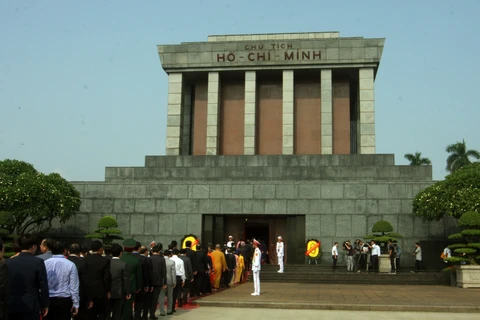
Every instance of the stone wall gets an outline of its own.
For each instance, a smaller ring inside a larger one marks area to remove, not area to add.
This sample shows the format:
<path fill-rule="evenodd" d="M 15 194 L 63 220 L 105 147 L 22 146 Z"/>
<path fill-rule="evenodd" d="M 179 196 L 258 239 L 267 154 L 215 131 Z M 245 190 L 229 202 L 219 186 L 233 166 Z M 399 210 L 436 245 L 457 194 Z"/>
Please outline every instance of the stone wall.
<path fill-rule="evenodd" d="M 125 234 L 145 243 L 154 240 L 165 244 L 174 239 L 180 240 L 183 235 L 190 233 L 201 235 L 202 227 L 202 214 L 218 214 L 273 215 L 306 214 L 306 238 L 318 238 L 322 243 L 323 260 L 329 264 L 331 244 L 336 241 L 354 240 L 369 234 L 374 223 L 382 219 L 389 221 L 405 238 L 400 241 L 400 245 L 406 254 L 412 251 L 416 241 L 431 239 L 444 239 L 454 225 L 451 221 L 444 220 L 437 222 L 425 223 L 412 215 L 412 197 L 431 183 L 431 167 L 399 167 L 393 165 L 393 155 L 326 156 L 220 156 L 198 157 L 146 157 L 146 168 L 107 168 L 107 182 L 74 182 L 83 199 L 81 209 L 74 219 L 62 226 L 58 225 L 56 231 L 74 237 L 78 237 L 93 230 L 101 216 L 111 215 L 116 218 Z M 280 175 L 275 179 L 262 179 L 237 175 L 223 176 L 216 175 L 218 169 L 224 169 L 223 174 L 234 172 L 239 168 L 260 170 L 265 178 L 276 169 Z M 327 179 L 323 175 L 317 178 L 307 177 L 305 169 L 315 170 L 322 169 L 330 174 Z M 370 172 L 372 178 L 349 178 L 344 171 L 351 173 Z M 402 175 L 401 179 L 392 177 L 388 179 L 379 173 L 389 167 L 389 172 Z M 152 176 L 152 172 L 171 172 L 169 179 Z M 407 263 L 413 263 L 413 255 L 404 255 Z M 293 168 L 304 168 L 298 171 L 288 171 Z M 143 173 L 137 176 L 138 169 Z M 372 176 L 376 172 L 378 178 Z"/>

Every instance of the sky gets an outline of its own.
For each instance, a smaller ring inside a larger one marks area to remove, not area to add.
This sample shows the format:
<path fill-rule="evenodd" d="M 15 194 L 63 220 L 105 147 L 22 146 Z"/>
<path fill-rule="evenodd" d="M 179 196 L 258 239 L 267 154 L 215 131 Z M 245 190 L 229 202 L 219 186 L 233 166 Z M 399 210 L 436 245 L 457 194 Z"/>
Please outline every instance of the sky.
<path fill-rule="evenodd" d="M 183 1 L 62 1 L 1 0 L 0 5 L 0 159 L 17 159 L 32 163 L 38 170 L 46 173 L 58 172 L 71 181 L 103 181 L 106 166 L 143 166 L 145 155 L 165 155 L 167 100 L 167 77 L 161 66 L 155 45 L 203 41 L 211 34 L 239 34 L 338 31 L 344 37 L 387 38 L 375 84 L 377 153 L 395 154 L 396 164 L 405 165 L 404 154 L 418 151 L 432 160 L 434 179 L 443 179 L 446 174 L 446 145 L 465 139 L 468 148 L 480 150 L 478 123 L 480 112 L 477 99 L 480 70 L 479 56 L 480 0 L 442 1 L 286 1 L 282 0 L 244 1 L 209 0 Z"/>

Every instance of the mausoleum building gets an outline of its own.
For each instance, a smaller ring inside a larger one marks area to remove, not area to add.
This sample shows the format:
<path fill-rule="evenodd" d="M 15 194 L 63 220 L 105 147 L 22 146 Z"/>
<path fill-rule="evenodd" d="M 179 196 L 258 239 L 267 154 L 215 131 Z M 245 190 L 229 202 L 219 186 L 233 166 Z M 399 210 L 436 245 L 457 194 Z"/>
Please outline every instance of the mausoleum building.
<path fill-rule="evenodd" d="M 414 249 L 414 242 L 444 239 L 448 221 L 425 223 L 412 215 L 412 198 L 421 190 L 432 183 L 431 166 L 395 166 L 393 154 L 376 154 L 374 83 L 384 45 L 383 38 L 341 37 L 338 32 L 209 36 L 207 41 L 157 46 L 162 66 L 168 76 L 168 106 L 166 140 L 166 156 L 147 156 L 143 167 L 107 167 L 105 182 L 75 182 L 83 200 L 81 212 L 61 230 L 79 235 L 92 231 L 101 216 L 110 215 L 116 218 L 125 234 L 143 242 L 158 241 L 165 245 L 193 233 L 204 243 L 224 243 L 229 235 L 233 235 L 235 241 L 253 237 L 265 241 L 273 253 L 277 236 L 281 235 L 286 242 L 286 263 L 305 263 L 305 240 L 316 239 L 322 242 L 323 260 L 330 262 L 330 249 L 334 241 L 354 240 L 369 234 L 374 223 L 382 219 L 389 221 L 404 238 L 399 242 L 406 253 Z M 407 254 L 404 261 L 414 261 Z"/>

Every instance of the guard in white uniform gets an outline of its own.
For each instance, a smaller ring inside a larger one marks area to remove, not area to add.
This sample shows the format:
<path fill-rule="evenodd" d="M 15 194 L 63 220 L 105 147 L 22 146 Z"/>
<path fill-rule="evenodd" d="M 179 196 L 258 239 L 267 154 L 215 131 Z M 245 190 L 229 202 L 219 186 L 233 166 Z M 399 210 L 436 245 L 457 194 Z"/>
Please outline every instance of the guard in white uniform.
<path fill-rule="evenodd" d="M 253 240 L 254 253 L 253 257 L 252 266 L 253 277 L 254 283 L 254 293 L 250 294 L 253 296 L 257 296 L 260 295 L 260 276 L 259 278 L 261 267 L 261 252 L 259 248 L 258 248 L 260 244 L 257 240 Z"/>
<path fill-rule="evenodd" d="M 278 236 L 278 240 L 276 246 L 277 257 L 279 268 L 278 272 L 281 273 L 285 272 L 284 271 L 284 245 L 283 240 L 281 236 Z"/>
<path fill-rule="evenodd" d="M 233 240 L 233 236 L 230 235 L 228 238 L 228 240 L 226 244 L 227 249 L 225 250 L 225 254 L 228 254 L 228 248 L 234 248 L 235 244 Z"/>

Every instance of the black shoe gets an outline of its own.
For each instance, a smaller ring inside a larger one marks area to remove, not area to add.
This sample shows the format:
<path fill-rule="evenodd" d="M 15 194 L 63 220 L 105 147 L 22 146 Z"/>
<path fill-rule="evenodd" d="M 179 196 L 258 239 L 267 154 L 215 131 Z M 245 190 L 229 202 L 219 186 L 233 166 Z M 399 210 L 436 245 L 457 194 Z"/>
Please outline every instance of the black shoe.
<path fill-rule="evenodd" d="M 168 313 L 166 314 L 168 315 L 172 315 L 174 313 L 172 312 Z"/>
<path fill-rule="evenodd" d="M 151 320 L 156 320 L 159 318 L 154 316 L 149 318 Z"/>

